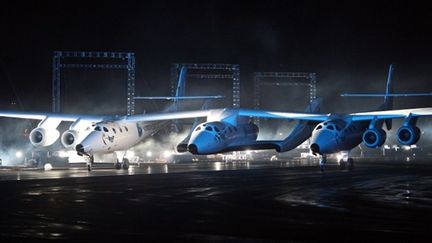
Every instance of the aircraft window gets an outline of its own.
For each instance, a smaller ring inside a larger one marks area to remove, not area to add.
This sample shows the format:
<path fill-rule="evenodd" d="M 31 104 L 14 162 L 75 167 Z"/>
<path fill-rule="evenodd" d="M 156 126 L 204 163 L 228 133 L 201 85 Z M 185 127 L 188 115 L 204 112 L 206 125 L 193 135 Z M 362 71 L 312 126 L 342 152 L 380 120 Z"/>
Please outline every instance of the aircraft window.
<path fill-rule="evenodd" d="M 327 122 L 325 122 L 324 125 L 327 125 Z"/>
<path fill-rule="evenodd" d="M 105 127 L 103 127 L 104 132 L 108 132 L 109 130 Z"/>
<path fill-rule="evenodd" d="M 101 131 L 101 128 L 98 126 L 93 130 L 97 131 Z"/>
<path fill-rule="evenodd" d="M 209 131 L 213 131 L 212 127 L 210 126 L 209 126 L 205 128 L 207 129 L 205 130 Z"/>
<path fill-rule="evenodd" d="M 121 127 L 119 127 L 120 132 L 122 133 L 123 131 Z"/>
<path fill-rule="evenodd" d="M 125 125 L 124 129 L 125 127 L 126 132 L 128 132 L 128 129 Z"/>
<path fill-rule="evenodd" d="M 334 130 L 335 129 L 333 125 L 329 125 L 327 128 L 330 130 Z"/>
<path fill-rule="evenodd" d="M 112 128 L 113 131 L 116 135 L 116 131 L 115 128 Z"/>
<path fill-rule="evenodd" d="M 214 130 L 219 133 L 221 131 L 216 127 L 214 127 Z"/>
<path fill-rule="evenodd" d="M 201 130 L 201 127 L 199 126 L 194 130 L 197 131 Z"/>

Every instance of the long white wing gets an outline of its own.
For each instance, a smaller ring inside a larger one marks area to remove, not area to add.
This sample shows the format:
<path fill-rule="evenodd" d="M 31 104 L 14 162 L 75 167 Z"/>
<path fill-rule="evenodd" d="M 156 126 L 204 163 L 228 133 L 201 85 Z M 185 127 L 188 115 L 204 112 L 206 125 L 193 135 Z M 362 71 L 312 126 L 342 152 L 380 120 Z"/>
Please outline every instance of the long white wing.
<path fill-rule="evenodd" d="M 413 117 L 432 116 L 432 108 L 417 108 L 413 109 L 403 109 L 395 110 L 377 111 L 354 113 L 349 114 L 349 116 L 351 116 L 353 121 L 360 121 L 376 119 L 387 119 L 404 118 L 409 116 L 410 115 Z"/>
<path fill-rule="evenodd" d="M 43 120 L 48 117 L 64 121 L 75 121 L 79 119 L 92 121 L 97 122 L 102 120 L 107 117 L 101 116 L 86 115 L 72 114 L 54 113 L 42 112 L 31 112 L 9 111 L 0 111 L 0 117 L 2 117 L 24 119 Z"/>
<path fill-rule="evenodd" d="M 148 121 L 156 121 L 169 120 L 184 119 L 202 117 L 207 117 L 211 110 L 198 110 L 196 111 L 186 111 L 176 112 L 156 113 L 152 114 L 150 113 L 138 115 L 133 115 L 126 117 L 126 120 L 133 121 L 141 122 Z"/>
<path fill-rule="evenodd" d="M 307 113 L 296 113 L 284 112 L 266 111 L 258 110 L 244 109 L 240 109 L 238 114 L 241 116 L 257 117 L 264 118 L 285 119 L 301 120 L 310 121 L 324 121 L 328 119 L 330 115 L 330 114 Z"/>

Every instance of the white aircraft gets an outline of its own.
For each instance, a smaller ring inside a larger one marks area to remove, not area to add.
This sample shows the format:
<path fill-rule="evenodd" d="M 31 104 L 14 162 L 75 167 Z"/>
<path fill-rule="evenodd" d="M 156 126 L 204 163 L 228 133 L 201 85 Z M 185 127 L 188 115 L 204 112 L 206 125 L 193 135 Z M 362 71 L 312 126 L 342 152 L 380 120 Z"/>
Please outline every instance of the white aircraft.
<path fill-rule="evenodd" d="M 195 116 L 182 113 L 174 113 L 178 108 L 178 101 L 185 99 L 211 99 L 222 98 L 222 96 L 184 96 L 185 86 L 186 68 L 182 68 L 180 72 L 177 90 L 175 97 L 157 97 L 157 99 L 166 99 L 175 101 L 163 113 L 155 115 L 149 115 L 145 114 L 141 115 L 123 116 L 99 116 L 72 114 L 50 113 L 21 112 L 17 111 L 0 111 L 0 117 L 42 120 L 37 127 L 31 131 L 29 138 L 30 142 L 36 147 L 45 147 L 54 144 L 60 136 L 60 132 L 57 129 L 61 122 L 72 122 L 68 130 L 61 135 L 61 142 L 64 147 L 75 149 L 79 155 L 83 155 L 88 156 L 89 160 L 87 166 L 89 172 L 94 161 L 94 154 L 102 154 L 116 152 L 118 159 L 115 165 L 116 169 L 128 169 L 129 165 L 128 159 L 124 157 L 126 150 L 135 145 L 145 138 L 151 136 L 166 125 L 170 120 L 175 119 L 195 118 Z M 151 97 L 138 97 L 141 99 L 155 99 Z M 151 119 L 155 117 L 158 119 Z"/>

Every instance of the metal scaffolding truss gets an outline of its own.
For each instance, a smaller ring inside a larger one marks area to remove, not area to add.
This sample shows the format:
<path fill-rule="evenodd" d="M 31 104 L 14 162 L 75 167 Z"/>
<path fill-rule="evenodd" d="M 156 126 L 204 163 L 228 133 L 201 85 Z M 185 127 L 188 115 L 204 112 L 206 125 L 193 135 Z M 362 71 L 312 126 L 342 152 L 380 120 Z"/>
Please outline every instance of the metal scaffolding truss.
<path fill-rule="evenodd" d="M 254 72 L 254 109 L 261 109 L 261 86 L 304 86 L 309 88 L 309 102 L 312 102 L 316 97 L 316 73 L 294 72 Z M 259 118 L 254 118 L 255 123 L 259 126 Z M 302 78 L 305 81 L 301 81 Z"/>
<path fill-rule="evenodd" d="M 82 51 L 55 51 L 53 57 L 53 68 L 52 91 L 52 112 L 60 112 L 61 102 L 60 104 L 61 84 L 61 68 L 78 69 L 127 69 L 127 115 L 131 115 L 135 113 L 135 102 L 133 98 L 135 95 L 135 54 L 132 52 L 104 52 Z M 121 62 L 121 64 L 116 64 L 94 63 L 90 64 L 86 63 L 64 63 L 65 59 L 82 59 L 113 59 Z"/>
<path fill-rule="evenodd" d="M 171 69 L 171 95 L 174 96 L 175 95 L 179 72 L 182 67 L 187 67 L 188 70 L 202 70 L 204 73 L 188 73 L 186 78 L 209 79 L 232 79 L 232 91 L 233 96 L 232 107 L 240 107 L 240 65 L 236 64 L 203 64 L 181 63 L 173 63 Z M 206 72 L 210 71 L 211 69 L 212 73 L 205 73 Z"/>

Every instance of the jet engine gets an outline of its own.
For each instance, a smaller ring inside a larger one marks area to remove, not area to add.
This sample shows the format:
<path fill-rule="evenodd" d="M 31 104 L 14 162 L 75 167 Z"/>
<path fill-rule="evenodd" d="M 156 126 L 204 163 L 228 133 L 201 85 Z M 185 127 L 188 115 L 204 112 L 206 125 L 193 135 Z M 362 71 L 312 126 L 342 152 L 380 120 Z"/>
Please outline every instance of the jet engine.
<path fill-rule="evenodd" d="M 35 146 L 41 147 L 48 146 L 52 145 L 59 137 L 60 135 L 59 131 L 56 129 L 48 129 L 40 127 L 33 129 L 30 134 L 29 137 L 30 142 Z"/>
<path fill-rule="evenodd" d="M 397 137 L 400 144 L 403 145 L 412 145 L 417 143 L 420 138 L 421 133 L 420 129 L 416 126 L 410 125 L 405 125 L 401 127 L 400 127 L 397 133 Z"/>
<path fill-rule="evenodd" d="M 381 128 L 370 128 L 364 132 L 362 138 L 365 145 L 370 148 L 375 148 L 379 147 L 383 145 L 386 139 L 386 132 Z"/>
<path fill-rule="evenodd" d="M 61 141 L 62 145 L 66 148 L 74 148 L 76 144 L 78 139 L 78 135 L 76 131 L 74 130 L 68 130 L 64 132 L 61 137 Z"/>

